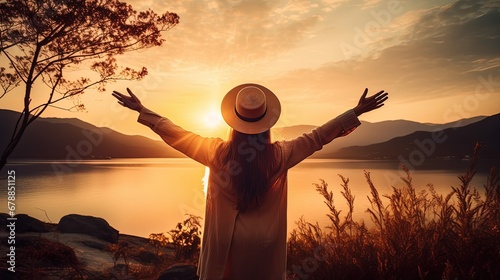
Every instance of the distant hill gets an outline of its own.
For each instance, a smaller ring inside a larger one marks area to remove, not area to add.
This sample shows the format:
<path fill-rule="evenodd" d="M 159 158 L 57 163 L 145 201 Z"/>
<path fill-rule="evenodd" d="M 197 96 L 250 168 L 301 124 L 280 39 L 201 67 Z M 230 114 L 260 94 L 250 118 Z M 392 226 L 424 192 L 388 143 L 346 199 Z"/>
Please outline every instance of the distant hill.
<path fill-rule="evenodd" d="M 324 154 L 324 156 L 334 158 L 365 159 L 398 159 L 400 156 L 406 159 L 413 157 L 416 159 L 423 156 L 432 159 L 450 159 L 455 158 L 460 159 L 471 155 L 476 142 L 482 143 L 483 147 L 481 150 L 481 158 L 500 159 L 500 113 L 483 119 L 480 121 L 461 127 L 454 127 L 434 132 L 424 131 L 417 131 L 405 136 L 397 137 L 386 142 L 362 146 L 355 146 L 347 147 L 330 154 Z"/>
<path fill-rule="evenodd" d="M 39 118 L 28 128 L 20 143 L 12 154 L 11 158 L 35 158 L 62 159 L 76 155 L 85 158 L 166 157 L 185 157 L 161 141 L 157 141 L 141 136 L 126 135 L 104 127 L 98 127 L 75 118 Z M 365 122 L 347 137 L 337 138 L 312 156 L 318 158 L 380 158 L 382 153 L 386 157 L 390 155 L 393 142 L 386 144 L 389 140 L 407 135 L 412 139 L 417 139 L 410 133 L 431 131 L 484 121 L 486 117 L 477 117 L 446 124 L 424 124 L 405 120 L 387 121 L 375 123 Z M 7 110 L 0 110 L 0 152 L 4 149 L 19 113 Z M 310 132 L 315 126 L 305 125 L 273 128 L 273 139 L 277 140 L 294 138 L 304 133 Z M 382 146 L 376 146 L 372 152 L 368 146 L 379 142 Z M 367 147 L 355 147 L 344 149 L 350 146 L 367 146 Z M 467 148 L 462 151 L 468 151 L 472 148 Z"/>
<path fill-rule="evenodd" d="M 394 138 L 407 135 L 416 131 L 431 131 L 442 130 L 448 128 L 462 126 L 477 122 L 485 118 L 485 116 L 480 116 L 443 124 L 424 124 L 416 122 L 404 120 L 392 120 L 373 123 L 362 121 L 362 125 L 357 128 L 356 130 L 346 137 L 337 138 L 329 144 L 325 146 L 322 150 L 313 155 L 313 157 L 329 157 L 334 156 L 336 151 L 343 148 L 351 146 L 361 146 L 384 142 Z M 292 139 L 303 134 L 311 131 L 316 126 L 304 125 L 292 126 L 273 129 L 273 139 Z"/>
<path fill-rule="evenodd" d="M 146 137 L 126 135 L 107 128 L 99 128 L 93 125 L 74 118 L 59 119 L 55 118 L 39 118 L 30 125 L 23 136 L 20 142 L 12 154 L 11 158 L 32 158 L 63 159 L 67 157 L 95 158 L 146 157 L 183 157 L 184 155 L 166 145 L 164 142 L 152 140 Z M 8 142 L 10 134 L 19 115 L 16 111 L 0 110 L 0 130 L 2 133 L 0 136 L 0 151 L 3 151 Z"/>

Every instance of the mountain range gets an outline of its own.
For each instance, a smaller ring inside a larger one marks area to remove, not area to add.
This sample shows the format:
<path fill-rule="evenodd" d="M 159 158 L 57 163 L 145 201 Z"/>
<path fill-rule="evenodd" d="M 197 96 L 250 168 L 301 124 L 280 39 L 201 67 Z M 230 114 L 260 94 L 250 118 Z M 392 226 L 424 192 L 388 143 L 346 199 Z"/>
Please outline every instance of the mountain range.
<path fill-rule="evenodd" d="M 351 146 L 363 146 L 388 141 L 396 137 L 404 136 L 412 133 L 416 131 L 437 131 L 453 127 L 460 127 L 483 120 L 485 116 L 479 116 L 443 124 L 428 124 L 405 120 L 392 120 L 373 123 L 362 121 L 362 125 L 359 127 L 347 137 L 338 138 L 327 145 L 319 152 L 314 156 L 325 158 L 335 158 L 337 151 L 343 148 Z M 273 133 L 274 138 L 278 140 L 295 138 L 305 132 L 309 132 L 316 126 L 303 125 L 280 128 L 275 128 Z"/>
<path fill-rule="evenodd" d="M 13 158 L 65 159 L 94 158 L 116 158 L 129 157 L 133 158 L 142 157 L 183 157 L 181 153 L 169 147 L 161 141 L 155 141 L 143 136 L 133 135 L 126 135 L 104 127 L 100 128 L 75 118 L 37 118 L 27 129 L 11 156 Z M 11 133 L 20 113 L 6 110 L 0 110 L 0 132 L 0 152 L 4 149 L 8 142 Z"/>
<path fill-rule="evenodd" d="M 419 154 L 423 153 L 430 158 L 461 158 L 470 153 L 475 143 L 479 141 L 484 144 L 483 153 L 491 158 L 500 158 L 500 114 L 488 117 L 476 117 L 445 124 L 427 124 L 403 120 L 386 121 L 373 123 L 365 122 L 347 137 L 339 137 L 312 156 L 316 158 L 386 159 L 396 159 L 401 156 L 407 157 L 413 152 Z M 19 144 L 11 156 L 13 158 L 68 159 L 90 159 L 140 157 L 180 157 L 184 156 L 161 141 L 153 140 L 143 136 L 133 135 L 126 135 L 108 128 L 95 126 L 75 118 L 39 118 L 29 126 Z M 0 110 L 0 152 L 6 146 L 11 132 L 20 113 L 7 110 Z M 316 126 L 304 125 L 300 125 L 273 129 L 274 140 L 291 139 L 312 130 Z"/>
<path fill-rule="evenodd" d="M 335 152 L 335 158 L 366 159 L 413 159 L 418 162 L 424 158 L 435 159 L 463 159 L 471 156 L 476 142 L 482 146 L 480 152 L 481 158 L 496 159 L 500 159 L 500 113 L 460 127 L 454 126 L 432 131 L 416 131 L 407 135 L 393 138 L 387 141 L 363 146 L 352 146 L 343 148 Z"/>

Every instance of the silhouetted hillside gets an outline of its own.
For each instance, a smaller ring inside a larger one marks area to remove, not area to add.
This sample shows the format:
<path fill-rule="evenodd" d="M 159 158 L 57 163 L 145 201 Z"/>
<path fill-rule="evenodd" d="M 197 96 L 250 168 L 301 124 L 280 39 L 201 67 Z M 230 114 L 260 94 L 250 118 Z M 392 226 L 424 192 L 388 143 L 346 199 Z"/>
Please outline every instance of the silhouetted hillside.
<path fill-rule="evenodd" d="M 460 159 L 471 155 L 474 146 L 476 142 L 482 143 L 483 147 L 481 151 L 482 158 L 489 158 L 496 159 L 500 158 L 500 114 L 498 114 L 474 123 L 462 127 L 454 128 L 449 128 L 435 132 L 419 131 L 381 143 L 364 146 L 355 146 L 344 148 L 327 156 L 334 158 L 367 159 L 399 159 L 399 158 L 420 160 L 421 157 L 433 159 L 444 158 L 448 159 L 455 158 Z"/>
<path fill-rule="evenodd" d="M 19 144 L 16 148 L 11 157 L 14 158 L 54 158 L 63 159 L 69 157 L 72 159 L 79 157 L 83 158 L 152 157 L 182 157 L 183 155 L 171 148 L 163 142 L 159 141 L 155 141 L 143 136 L 132 136 L 119 133 L 108 128 L 99 128 L 91 124 L 82 121 L 78 119 L 71 119 L 39 118 L 28 127 Z M 7 144 L 19 113 L 12 111 L 4 110 L 0 110 L 0 129 L 2 133 L 0 136 L 0 152 L 4 149 Z"/>
<path fill-rule="evenodd" d="M 314 154 L 312 157 L 326 158 L 334 156 L 336 151 L 349 146 L 363 146 L 387 141 L 396 137 L 404 136 L 417 131 L 431 131 L 440 130 L 452 127 L 459 127 L 479 121 L 486 117 L 481 116 L 443 124 L 424 124 L 416 122 L 404 120 L 392 120 L 373 123 L 362 121 L 362 125 L 348 136 L 335 139 L 334 141 L 327 145 L 320 151 Z M 281 140 L 282 139 L 292 139 L 315 128 L 315 126 L 305 125 L 293 126 L 273 129 L 273 139 Z"/>
<path fill-rule="evenodd" d="M 185 157 L 161 141 L 152 140 L 146 137 L 126 135 L 107 128 L 100 128 L 75 118 L 38 118 L 28 129 L 11 157 L 16 158 L 32 158 L 63 159 L 68 157 L 95 158 L 146 157 Z M 481 119 L 485 121 L 484 117 L 477 117 L 446 124 L 423 124 L 406 120 L 386 121 L 375 123 L 365 122 L 347 137 L 338 138 L 313 155 L 315 158 L 394 158 L 392 146 L 397 142 L 401 149 L 413 149 L 412 139 L 424 139 L 414 137 L 428 137 L 430 131 L 462 125 L 476 122 Z M 0 110 L 0 152 L 6 145 L 19 113 L 7 110 Z M 273 138 L 277 140 L 294 138 L 304 133 L 310 132 L 316 126 L 304 125 L 273 129 Z M 403 135 L 408 135 L 409 139 L 396 140 Z M 342 149 L 350 146 L 367 146 L 365 147 L 354 147 L 347 149 Z M 463 152 L 470 151 L 471 147 L 460 150 Z M 383 142 L 379 147 L 370 144 Z M 421 131 L 414 135 L 410 134 L 417 130 Z M 446 142 L 447 146 L 454 141 Z M 390 140 L 395 142 L 385 142 Z"/>

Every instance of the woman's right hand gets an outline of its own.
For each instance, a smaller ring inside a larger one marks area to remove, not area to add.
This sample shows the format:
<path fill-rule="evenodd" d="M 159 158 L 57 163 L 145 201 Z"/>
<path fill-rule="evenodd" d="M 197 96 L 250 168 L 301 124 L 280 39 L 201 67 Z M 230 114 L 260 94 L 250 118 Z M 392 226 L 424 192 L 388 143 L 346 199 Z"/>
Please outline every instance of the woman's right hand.
<path fill-rule="evenodd" d="M 144 106 L 143 106 L 138 98 L 132 92 L 129 88 L 127 88 L 127 92 L 128 92 L 130 96 L 127 96 L 116 91 L 113 91 L 112 95 L 116 98 L 118 99 L 118 103 L 123 106 L 130 109 L 135 111 L 140 112 Z"/>

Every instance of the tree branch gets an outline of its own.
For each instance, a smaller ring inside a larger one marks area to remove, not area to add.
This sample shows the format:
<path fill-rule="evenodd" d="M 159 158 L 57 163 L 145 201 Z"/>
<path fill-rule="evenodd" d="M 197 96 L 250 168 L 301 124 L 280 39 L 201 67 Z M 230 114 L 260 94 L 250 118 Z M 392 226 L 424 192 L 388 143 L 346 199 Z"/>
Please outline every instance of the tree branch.
<path fill-rule="evenodd" d="M 67 1 L 60 2 L 53 0 L 0 0 L 0 7 L 2 11 L 0 18 L 0 54 L 5 54 L 11 69 L 0 71 L 1 84 L 4 92 L 0 94 L 1 99 L 9 90 L 24 82 L 24 108 L 17 119 L 12 136 L 0 159 L 0 169 L 5 166 L 7 159 L 17 146 L 27 127 L 43 114 L 47 108 L 60 101 L 80 94 L 92 87 L 98 86 L 101 91 L 107 83 L 111 81 L 140 79 L 145 75 L 146 71 L 138 71 L 118 65 L 115 56 L 127 52 L 162 45 L 161 31 L 166 31 L 180 22 L 176 13 L 157 14 L 151 10 L 137 12 L 128 4 L 115 0 Z M 100 75 L 93 80 L 86 76 L 72 80 L 66 80 L 63 75 L 72 69 L 84 69 L 79 64 L 83 62 Z M 43 104 L 34 107 L 31 100 L 32 89 L 39 83 L 49 86 L 48 97 Z M 63 96 L 56 96 L 59 92 Z"/>
<path fill-rule="evenodd" d="M 51 104 L 52 98 L 53 100 L 54 93 L 58 85 L 62 78 L 62 67 L 60 70 L 60 75 L 57 76 L 57 79 L 52 87 L 52 89 L 50 93 L 48 101 L 43 105 L 45 106 L 38 106 L 30 110 L 30 114 L 36 110 L 38 111 L 38 108 L 42 107 L 42 109 L 31 117 L 28 122 L 27 125 L 31 124 L 34 120 L 38 118 L 45 110 L 49 104 Z"/>
<path fill-rule="evenodd" d="M 1 50 L 6 56 L 10 63 L 10 64 L 20 79 L 25 83 L 28 82 L 24 78 L 9 54 L 9 53 L 4 50 Z"/>

